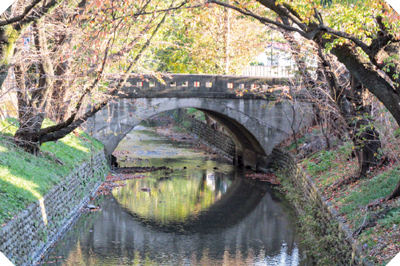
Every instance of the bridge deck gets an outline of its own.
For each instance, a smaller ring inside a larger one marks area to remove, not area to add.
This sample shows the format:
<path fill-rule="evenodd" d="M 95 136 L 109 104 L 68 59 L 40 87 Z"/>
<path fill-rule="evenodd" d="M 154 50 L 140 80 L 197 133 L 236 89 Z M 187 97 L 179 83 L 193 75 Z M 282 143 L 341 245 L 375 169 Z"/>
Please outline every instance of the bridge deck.
<path fill-rule="evenodd" d="M 213 98 L 267 98 L 273 100 L 274 96 L 283 90 L 275 91 L 271 90 L 271 88 L 284 86 L 289 84 L 289 79 L 285 78 L 252 77 L 236 76 L 208 75 L 176 74 L 166 75 L 159 79 L 150 75 L 139 75 L 128 79 L 124 87 L 118 96 L 122 98 L 145 98 L 176 97 L 183 98 L 190 97 Z"/>

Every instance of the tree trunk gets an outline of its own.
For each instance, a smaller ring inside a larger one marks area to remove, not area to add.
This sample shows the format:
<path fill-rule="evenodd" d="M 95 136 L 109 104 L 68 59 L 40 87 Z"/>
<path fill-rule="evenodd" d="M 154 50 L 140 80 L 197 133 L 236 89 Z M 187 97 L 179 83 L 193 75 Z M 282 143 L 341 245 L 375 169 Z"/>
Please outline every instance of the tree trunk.
<path fill-rule="evenodd" d="M 42 124 L 45 117 L 44 114 L 34 114 L 28 117 L 27 116 L 23 117 L 27 120 L 22 121 L 22 126 L 20 126 L 14 136 L 15 140 L 15 143 L 26 151 L 32 154 L 37 155 L 39 151 L 40 146 L 39 137 L 40 137 L 38 133 L 40 130 Z"/>
<path fill-rule="evenodd" d="M 370 111 L 370 107 L 365 105 L 363 102 L 363 96 L 366 92 L 366 90 L 358 80 L 351 74 L 351 90 L 349 96 L 352 106 L 352 119 L 348 121 L 352 134 L 351 133 L 352 139 L 358 159 L 360 172 L 359 171 L 359 176 L 365 176 L 370 168 L 376 167 L 379 163 L 379 161 L 377 157 L 378 151 L 381 147 L 379 136 L 379 134 L 371 124 L 372 120 L 368 117 L 371 117 Z M 362 117 L 359 120 L 358 117 Z"/>
<path fill-rule="evenodd" d="M 28 97 L 26 89 L 25 70 L 23 65 L 19 64 L 14 64 L 14 70 L 16 81 L 18 85 L 19 90 L 17 92 L 18 108 L 18 112 L 19 126 L 14 136 L 16 144 L 28 152 L 33 154 L 37 154 L 39 150 L 39 137 L 38 133 L 42 125 L 44 118 L 44 113 L 39 114 L 37 109 L 31 105 L 32 101 Z"/>
<path fill-rule="evenodd" d="M 389 200 L 394 199 L 400 196 L 400 179 L 395 189 L 387 196 L 385 200 Z"/>
<path fill-rule="evenodd" d="M 341 85 L 340 87 L 339 79 L 333 70 L 332 65 L 329 58 L 322 53 L 322 48 L 320 44 L 319 51 L 319 55 L 325 70 L 332 97 L 336 102 L 341 114 L 348 126 L 348 132 L 355 148 L 355 152 L 357 156 L 359 167 L 358 177 L 365 176 L 370 168 L 376 167 L 379 162 L 377 158 L 378 150 L 381 146 L 378 132 L 369 124 L 372 122 L 370 118 L 370 107 L 364 105 L 363 100 L 366 90 L 356 77 L 352 75 L 350 80 L 351 88 L 350 92 L 347 92 Z"/>
<path fill-rule="evenodd" d="M 16 23 L 11 23 L 4 26 L 0 27 L 0 88 L 4 82 L 4 81 L 7 76 L 11 58 L 13 57 L 16 42 L 19 38 L 23 30 L 33 23 L 40 21 L 44 16 L 52 12 L 56 7 L 60 5 L 64 0 L 50 0 L 37 10 L 29 13 L 21 20 Z"/>
<path fill-rule="evenodd" d="M 46 58 L 47 53 L 47 43 L 44 37 L 44 29 L 39 27 L 35 22 L 34 24 L 34 41 L 36 48 L 41 55 L 41 61 L 36 65 L 39 71 L 39 77 L 38 88 L 32 92 L 29 92 L 29 97 L 26 87 L 26 82 L 25 78 L 26 74 L 26 69 L 23 63 L 17 64 L 15 66 L 16 81 L 18 85 L 19 89 L 17 93 L 18 97 L 19 119 L 19 128 L 14 136 L 16 144 L 24 149 L 28 152 L 34 154 L 38 154 L 40 143 L 40 132 L 45 116 L 45 109 L 50 88 L 52 84 L 52 66 L 49 58 Z"/>
<path fill-rule="evenodd" d="M 54 85 L 54 89 L 51 96 L 51 110 L 48 111 L 49 117 L 54 121 L 58 123 L 64 120 L 65 116 L 66 118 L 67 109 L 65 105 L 65 97 L 67 93 L 68 89 L 67 88 L 68 84 L 65 83 L 69 83 L 61 78 L 60 77 L 66 72 L 67 64 L 61 64 L 56 66 L 56 75 L 59 79 L 55 81 Z"/>
<path fill-rule="evenodd" d="M 52 92 L 50 96 L 51 98 L 51 103 L 48 109 L 48 115 L 51 119 L 57 123 L 62 121 L 67 118 L 68 106 L 70 102 L 66 98 L 71 95 L 68 89 L 70 85 L 70 81 L 66 77 L 67 73 L 70 69 L 70 65 L 67 59 L 66 61 L 61 60 L 55 67 L 55 72 L 56 78 L 54 81 L 54 87 Z M 63 47 L 66 43 L 70 43 L 72 37 L 71 34 L 67 34 L 64 32 L 57 32 L 54 42 L 58 44 L 53 48 L 53 52 L 57 52 L 57 48 L 59 49 Z M 71 18 L 58 14 L 56 20 L 64 24 L 68 24 Z M 85 3 L 81 2 L 80 5 Z"/>
<path fill-rule="evenodd" d="M 224 70 L 225 75 L 228 75 L 230 72 L 230 14 L 231 10 L 228 8 L 224 8 L 225 16 L 225 40 L 224 50 L 225 56 L 225 72 Z"/>
<path fill-rule="evenodd" d="M 377 97 L 380 102 L 382 102 L 395 119 L 398 125 L 400 125 L 400 106 L 399 104 L 400 100 L 399 96 L 392 86 L 379 74 L 374 65 L 366 59 L 353 47 L 347 44 L 342 44 L 344 45 L 336 46 L 330 51 L 335 55 L 336 55 L 339 61 L 344 64 L 349 71 L 354 75 L 357 80 L 367 88 L 373 94 Z"/>
<path fill-rule="evenodd" d="M 378 151 L 381 147 L 381 145 L 378 132 L 374 128 L 373 126 L 369 125 L 370 121 L 364 119 L 358 122 L 359 127 L 366 126 L 362 131 L 360 135 L 356 137 L 355 141 L 358 145 L 356 149 L 358 153 L 358 158 L 360 170 L 359 174 L 361 177 L 366 176 L 367 172 L 372 168 L 374 168 L 379 164 L 379 160 L 377 158 Z"/>

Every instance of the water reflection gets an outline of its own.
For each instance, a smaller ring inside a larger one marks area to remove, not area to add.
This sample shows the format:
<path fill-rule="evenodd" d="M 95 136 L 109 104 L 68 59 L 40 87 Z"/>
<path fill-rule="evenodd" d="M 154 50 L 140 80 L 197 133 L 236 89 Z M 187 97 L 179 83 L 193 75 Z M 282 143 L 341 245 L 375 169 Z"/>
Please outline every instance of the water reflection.
<path fill-rule="evenodd" d="M 226 174 L 213 172 L 208 170 L 191 172 L 191 173 L 182 170 L 166 176 L 158 177 L 154 172 L 152 176 L 144 179 L 126 181 L 127 185 L 114 190 L 113 194 L 126 211 L 130 212 L 133 216 L 145 221 L 151 221 L 161 226 L 167 226 L 175 224 L 186 223 L 191 217 L 195 216 L 200 212 L 208 208 L 215 202 L 220 199 L 232 182 Z M 159 175 L 164 175 L 160 172 Z"/>
<path fill-rule="evenodd" d="M 193 265 L 291 265 L 296 266 L 300 264 L 301 253 L 297 245 L 296 228 L 293 222 L 294 217 L 290 207 L 281 198 L 279 193 L 264 184 L 256 183 L 243 178 L 243 173 L 227 163 L 191 151 L 181 146 L 185 154 L 196 154 L 182 158 L 164 158 L 148 157 L 155 163 L 174 167 L 174 171 L 158 171 L 143 179 L 126 181 L 126 186 L 116 189 L 113 194 L 102 197 L 97 201 L 103 208 L 99 212 L 85 213 L 44 261 L 50 262 L 54 265 Z M 168 152 L 170 148 L 163 145 L 162 152 Z M 163 139 L 164 145 L 173 145 L 167 140 Z"/>
<path fill-rule="evenodd" d="M 174 213 L 172 207 L 162 209 L 158 207 L 155 200 L 143 201 L 143 197 L 156 198 L 156 193 L 150 195 L 140 190 L 141 185 L 149 185 L 152 181 L 140 180 L 133 180 L 124 188 L 112 195 L 105 196 L 101 201 L 102 211 L 97 213 L 85 214 L 58 246 L 53 257 L 63 257 L 55 260 L 51 255 L 48 260 L 56 262 L 55 265 L 247 265 L 299 265 L 299 252 L 296 242 L 295 230 L 291 222 L 291 217 L 277 195 L 266 187 L 260 187 L 237 177 L 232 182 L 229 178 L 224 181 L 228 188 L 224 191 L 224 186 L 214 185 L 210 192 L 210 196 L 204 196 L 204 199 L 211 198 L 214 204 L 210 204 L 205 200 L 202 208 L 196 209 L 196 196 L 192 203 L 182 202 L 188 209 L 181 206 L 167 195 L 157 198 L 167 202 L 172 201 L 171 206 L 180 206 Z M 188 184 L 189 179 L 181 178 L 174 182 L 173 178 L 158 182 L 158 186 L 164 194 L 168 192 L 165 188 L 181 182 L 178 186 L 189 193 L 199 179 L 194 177 Z M 132 188 L 136 188 L 137 193 L 127 193 Z M 183 191 L 172 189 L 176 195 Z M 159 214 L 155 209 L 162 210 Z M 203 185 L 197 184 L 197 189 Z M 207 188 L 207 182 L 203 182 Z"/>

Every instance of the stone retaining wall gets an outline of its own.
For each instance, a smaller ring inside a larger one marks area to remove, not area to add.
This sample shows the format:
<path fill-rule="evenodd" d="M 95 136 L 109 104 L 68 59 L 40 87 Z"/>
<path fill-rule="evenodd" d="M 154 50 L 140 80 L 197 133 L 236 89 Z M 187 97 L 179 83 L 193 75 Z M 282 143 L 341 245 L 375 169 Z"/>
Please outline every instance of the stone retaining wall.
<path fill-rule="evenodd" d="M 41 199 L 27 207 L 27 209 L 20 213 L 11 221 L 4 226 L 0 228 L 0 251 L 12 261 L 16 265 L 35 265 L 42 255 L 51 245 L 70 225 L 79 213 L 78 211 L 89 201 L 89 197 L 95 192 L 108 172 L 107 162 L 102 151 L 93 156 L 92 160 L 81 165 L 70 174 L 59 184 L 55 186 Z"/>
<path fill-rule="evenodd" d="M 200 142 L 207 146 L 213 150 L 217 153 L 231 160 L 235 158 L 236 146 L 233 140 L 227 135 L 221 132 L 214 129 L 208 125 L 192 117 L 184 111 L 182 109 L 178 109 L 178 115 L 174 116 L 174 120 L 179 123 L 183 127 L 199 138 Z"/>
<path fill-rule="evenodd" d="M 357 244 L 351 236 L 351 232 L 344 222 L 337 214 L 329 202 L 326 202 L 311 178 L 307 175 L 303 169 L 298 166 L 292 156 L 288 153 L 282 150 L 275 148 L 271 156 L 273 159 L 273 167 L 278 174 L 288 181 L 292 187 L 292 193 L 298 194 L 293 203 L 301 216 L 303 212 L 311 212 L 312 221 L 309 222 L 314 225 L 302 224 L 303 227 L 312 227 L 315 229 L 312 233 L 315 241 L 325 238 L 324 242 L 319 243 L 324 244 L 329 248 L 330 255 L 339 261 L 335 262 L 331 261 L 332 265 L 373 265 L 362 258 L 361 251 Z"/>

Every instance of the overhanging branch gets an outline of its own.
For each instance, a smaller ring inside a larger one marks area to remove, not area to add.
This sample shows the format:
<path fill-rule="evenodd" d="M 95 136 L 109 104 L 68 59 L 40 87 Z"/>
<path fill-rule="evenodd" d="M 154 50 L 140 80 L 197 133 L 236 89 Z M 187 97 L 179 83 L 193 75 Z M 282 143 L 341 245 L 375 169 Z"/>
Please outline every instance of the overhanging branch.
<path fill-rule="evenodd" d="M 223 2 L 216 0 L 208 0 L 209 3 L 214 3 L 218 5 L 223 6 L 235 10 L 244 15 L 252 17 L 256 19 L 265 24 L 271 24 L 280 28 L 288 31 L 297 32 L 301 35 L 307 39 L 312 40 L 320 33 L 327 33 L 335 36 L 344 38 L 353 42 L 369 55 L 371 51 L 368 45 L 354 35 L 344 32 L 336 30 L 327 26 L 323 24 L 322 16 L 315 10 L 316 14 L 316 17 L 320 24 L 318 25 L 315 23 L 308 25 L 302 22 L 295 16 L 285 7 L 270 0 L 258 1 L 263 5 L 282 17 L 286 17 L 295 23 L 299 27 L 295 27 L 278 22 L 271 19 L 260 16 L 242 8 Z"/>
<path fill-rule="evenodd" d="M 25 7 L 24 12 L 20 15 L 13 17 L 9 19 L 1 20 L 0 22 L 0 26 L 4 26 L 20 21 L 26 17 L 30 11 L 38 5 L 42 0 L 34 0 L 31 4 Z"/>
<path fill-rule="evenodd" d="M 208 0 L 209 3 L 214 3 L 218 5 L 222 6 L 235 10 L 244 15 L 252 17 L 258 20 L 263 23 L 270 24 L 274 25 L 278 27 L 286 30 L 293 31 L 297 32 L 303 36 L 308 39 L 309 38 L 307 34 L 303 30 L 291 26 L 287 26 L 283 24 L 273 20 L 263 17 L 262 17 L 251 12 L 245 10 L 241 8 L 216 0 Z"/>
<path fill-rule="evenodd" d="M 49 127 L 43 129 L 38 133 L 39 137 L 39 142 L 42 143 L 59 139 L 65 136 L 84 123 L 87 119 L 91 117 L 97 112 L 107 105 L 111 97 L 117 94 L 118 91 L 123 87 L 131 72 L 143 54 L 145 50 L 150 46 L 151 41 L 161 27 L 161 26 L 165 21 L 167 14 L 166 12 L 165 14 L 161 21 L 160 21 L 150 37 L 142 47 L 141 49 L 122 77 L 119 81 L 117 85 L 109 92 L 109 97 L 93 107 L 83 115 L 75 120 L 76 113 L 64 122 L 60 123 L 57 125 Z M 103 70 L 105 66 L 103 63 Z"/>
<path fill-rule="evenodd" d="M 41 19 L 47 14 L 62 3 L 65 0 L 51 0 L 45 5 L 41 8 L 37 9 L 36 12 L 29 12 L 29 14 L 25 15 L 14 28 L 15 28 L 15 30 L 19 31 L 34 22 L 39 22 L 40 18 Z"/>

